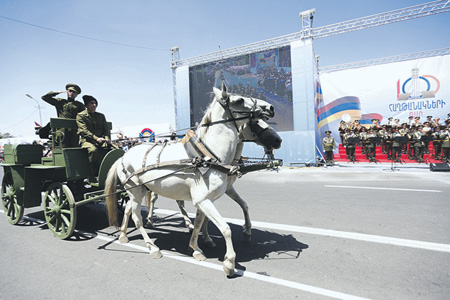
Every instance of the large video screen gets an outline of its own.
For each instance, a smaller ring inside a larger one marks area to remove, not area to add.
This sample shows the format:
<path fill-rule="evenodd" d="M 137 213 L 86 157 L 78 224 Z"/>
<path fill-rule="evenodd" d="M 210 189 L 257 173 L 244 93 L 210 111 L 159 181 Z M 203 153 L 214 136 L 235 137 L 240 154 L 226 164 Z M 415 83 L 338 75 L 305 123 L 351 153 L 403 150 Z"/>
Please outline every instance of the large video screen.
<path fill-rule="evenodd" d="M 191 126 L 194 126 L 200 122 L 207 107 L 214 97 L 212 91 L 213 86 L 221 88 L 223 80 L 227 86 L 229 92 L 244 96 L 256 98 L 264 100 L 272 104 L 275 109 L 275 117 L 269 122 L 276 131 L 293 131 L 292 86 L 291 63 L 290 46 L 281 48 L 270 50 L 213 62 L 189 68 L 190 100 L 190 116 Z"/>

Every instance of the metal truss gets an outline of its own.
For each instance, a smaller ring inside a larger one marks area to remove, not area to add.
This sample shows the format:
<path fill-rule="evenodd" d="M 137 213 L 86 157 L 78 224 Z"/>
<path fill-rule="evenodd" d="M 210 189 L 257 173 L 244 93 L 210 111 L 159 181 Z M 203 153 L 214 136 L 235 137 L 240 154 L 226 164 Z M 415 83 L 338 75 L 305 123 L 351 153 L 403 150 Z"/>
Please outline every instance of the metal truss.
<path fill-rule="evenodd" d="M 311 37 L 315 39 L 331 36 L 339 34 L 364 29 L 413 19 L 433 15 L 450 11 L 450 0 L 440 0 L 395 10 L 347 21 L 316 28 L 317 29 L 311 29 Z M 304 37 L 308 37 L 306 33 Z"/>
<path fill-rule="evenodd" d="M 450 48 L 444 48 L 442 49 L 432 50 L 401 55 L 393 56 L 382 58 L 372 59 L 363 61 L 348 63 L 336 65 L 321 67 L 317 68 L 319 73 L 333 72 L 347 69 L 358 68 L 382 64 L 411 60 L 430 57 L 448 55 L 450 54 Z"/>
<path fill-rule="evenodd" d="M 172 68 L 186 65 L 193 66 L 215 61 L 218 61 L 234 57 L 281 47 L 290 45 L 291 42 L 307 38 L 317 39 L 344 33 L 408 20 L 450 11 L 450 0 L 440 0 L 422 4 L 365 17 L 320 27 L 316 28 L 308 28 L 304 25 L 302 31 L 270 39 L 220 51 L 210 53 L 183 60 L 177 60 L 172 57 Z"/>

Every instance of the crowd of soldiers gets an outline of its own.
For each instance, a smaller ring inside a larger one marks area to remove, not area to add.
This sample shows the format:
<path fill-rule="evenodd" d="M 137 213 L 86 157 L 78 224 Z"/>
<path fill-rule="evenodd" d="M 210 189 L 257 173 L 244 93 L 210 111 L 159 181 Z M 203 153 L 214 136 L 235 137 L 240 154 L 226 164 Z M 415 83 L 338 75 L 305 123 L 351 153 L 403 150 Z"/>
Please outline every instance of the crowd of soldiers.
<path fill-rule="evenodd" d="M 381 125 L 379 119 L 372 119 L 372 124 L 368 127 L 361 125 L 358 120 L 348 123 L 341 121 L 339 128 L 339 134 L 341 139 L 341 143 L 345 146 L 347 158 L 351 161 L 355 162 L 355 150 L 356 146 L 361 146 L 362 153 L 366 155 L 367 159 L 372 162 L 376 162 L 376 146 L 381 146 L 383 154 L 387 154 L 388 159 L 397 162 L 402 162 L 402 154 L 408 154 L 409 159 L 415 160 L 418 162 L 423 162 L 424 154 L 429 154 L 430 143 L 434 149 L 434 159 L 449 163 L 450 149 L 449 133 L 450 129 L 450 112 L 446 120 L 441 123 L 439 118 L 434 118 L 430 115 L 422 124 L 419 117 L 410 116 L 407 122 L 400 123 L 399 119 L 388 118 L 388 123 Z"/>

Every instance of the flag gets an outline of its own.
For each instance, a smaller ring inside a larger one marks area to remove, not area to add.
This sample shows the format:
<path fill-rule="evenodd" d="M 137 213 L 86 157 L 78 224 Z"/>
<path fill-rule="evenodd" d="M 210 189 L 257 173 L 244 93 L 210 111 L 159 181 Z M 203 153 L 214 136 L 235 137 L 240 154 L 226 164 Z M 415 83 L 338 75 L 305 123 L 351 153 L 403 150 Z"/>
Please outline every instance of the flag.
<path fill-rule="evenodd" d="M 345 113 L 351 116 L 353 120 L 361 118 L 361 107 L 360 102 L 358 97 L 350 96 L 345 96 L 337 99 L 328 104 L 321 107 L 317 110 L 317 120 L 319 129 L 325 125 L 341 118 Z"/>
<path fill-rule="evenodd" d="M 35 121 L 34 120 L 35 127 L 39 128 L 42 126 L 40 124 Z"/>

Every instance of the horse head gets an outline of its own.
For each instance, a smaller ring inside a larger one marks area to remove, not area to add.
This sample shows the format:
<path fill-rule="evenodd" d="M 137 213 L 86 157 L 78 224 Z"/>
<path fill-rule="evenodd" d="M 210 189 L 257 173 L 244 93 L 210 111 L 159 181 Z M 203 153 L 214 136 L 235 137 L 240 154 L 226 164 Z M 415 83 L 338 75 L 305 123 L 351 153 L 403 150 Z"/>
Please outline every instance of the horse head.
<path fill-rule="evenodd" d="M 216 100 L 229 110 L 235 119 L 244 120 L 246 121 L 241 124 L 240 129 L 239 138 L 243 140 L 256 142 L 256 144 L 264 146 L 267 150 L 279 149 L 281 145 L 282 140 L 275 130 L 268 125 L 265 121 L 274 117 L 275 113 L 272 105 L 264 100 L 247 97 L 230 93 L 227 93 L 226 85 L 223 82 L 221 91 L 214 87 L 214 92 L 216 96 Z"/>
<path fill-rule="evenodd" d="M 253 120 L 241 127 L 239 138 L 245 141 L 251 141 L 266 148 L 266 149 L 270 151 L 274 149 L 279 149 L 281 146 L 282 140 L 278 133 L 263 120 L 259 119 L 260 120 Z"/>

